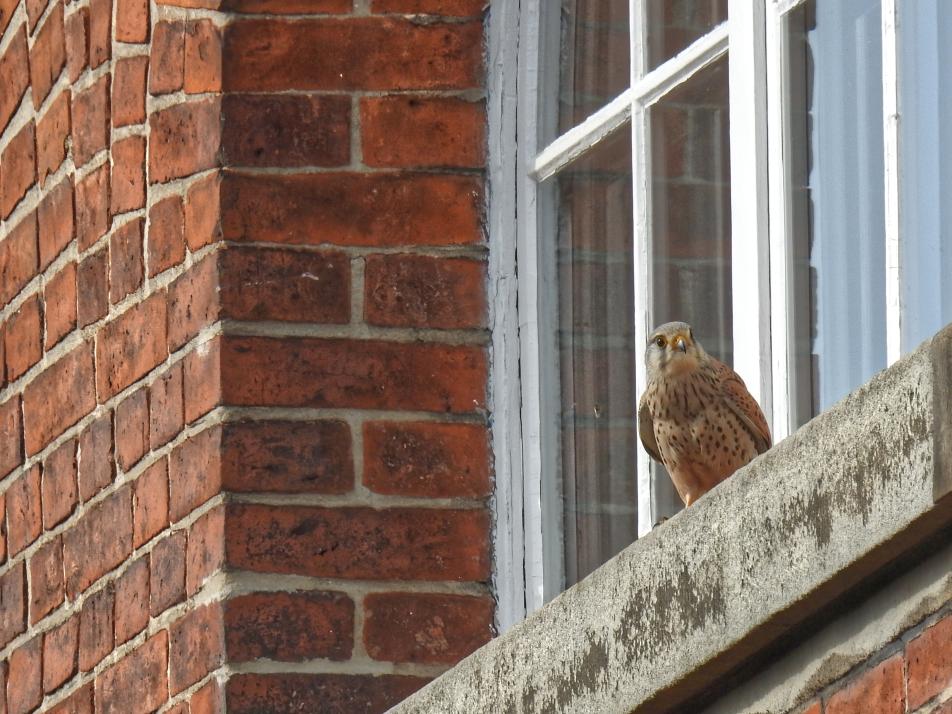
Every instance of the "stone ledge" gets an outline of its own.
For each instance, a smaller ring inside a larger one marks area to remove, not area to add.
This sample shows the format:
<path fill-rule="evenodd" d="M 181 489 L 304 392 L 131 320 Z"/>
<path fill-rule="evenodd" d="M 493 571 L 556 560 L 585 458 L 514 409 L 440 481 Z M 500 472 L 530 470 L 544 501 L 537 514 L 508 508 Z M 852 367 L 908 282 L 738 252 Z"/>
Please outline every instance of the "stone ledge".
<path fill-rule="evenodd" d="M 715 686 L 723 677 L 796 634 L 804 622 L 952 523 L 952 330 L 952 325 L 749 465 L 691 507 L 641 539 L 577 585 L 393 709 L 397 712 L 658 712 L 677 707 Z"/>

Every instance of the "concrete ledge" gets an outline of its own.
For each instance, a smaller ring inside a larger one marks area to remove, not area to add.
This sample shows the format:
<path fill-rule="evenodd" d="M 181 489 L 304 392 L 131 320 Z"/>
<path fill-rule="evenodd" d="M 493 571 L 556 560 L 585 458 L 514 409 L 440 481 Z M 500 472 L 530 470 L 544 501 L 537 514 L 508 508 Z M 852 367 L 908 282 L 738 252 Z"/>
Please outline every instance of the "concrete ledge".
<path fill-rule="evenodd" d="M 806 620 L 952 523 L 952 326 L 749 465 L 686 511 L 665 523 L 522 623 L 484 647 L 394 709 L 398 712 L 657 712 L 675 708 L 714 688 L 723 694 L 722 678 L 798 632 Z"/>

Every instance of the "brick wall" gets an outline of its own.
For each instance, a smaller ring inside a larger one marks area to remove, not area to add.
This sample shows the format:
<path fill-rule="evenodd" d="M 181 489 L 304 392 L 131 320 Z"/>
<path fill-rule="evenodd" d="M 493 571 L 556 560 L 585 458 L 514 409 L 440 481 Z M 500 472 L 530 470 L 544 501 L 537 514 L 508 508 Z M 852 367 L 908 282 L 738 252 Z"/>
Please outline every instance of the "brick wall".
<path fill-rule="evenodd" d="M 380 711 L 414 690 L 492 636 L 488 497 L 491 489 L 486 404 L 487 354 L 483 172 L 485 155 L 482 0 L 167 0 L 0 0 L 0 524 L 0 711 Z"/>
<path fill-rule="evenodd" d="M 796 711 L 802 714 L 850 714 L 857 711 L 872 714 L 948 714 L 952 711 L 952 609 L 947 607 L 905 633 L 893 643 L 873 655 L 844 678 L 830 685 L 805 707 Z"/>

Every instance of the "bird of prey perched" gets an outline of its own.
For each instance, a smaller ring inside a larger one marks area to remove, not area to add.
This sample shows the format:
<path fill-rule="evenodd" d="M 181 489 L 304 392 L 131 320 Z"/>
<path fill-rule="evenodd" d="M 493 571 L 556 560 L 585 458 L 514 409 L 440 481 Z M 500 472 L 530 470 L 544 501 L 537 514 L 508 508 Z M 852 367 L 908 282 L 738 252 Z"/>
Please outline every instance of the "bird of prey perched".
<path fill-rule="evenodd" d="M 730 367 L 708 355 L 694 337 L 690 326 L 682 322 L 670 322 L 660 326 L 650 335 L 646 355 L 648 384 L 639 404 L 639 434 L 644 447 L 653 458 L 664 464 L 685 506 L 689 506 L 705 493 L 771 446 L 771 435 L 764 415 L 742 380 Z"/>

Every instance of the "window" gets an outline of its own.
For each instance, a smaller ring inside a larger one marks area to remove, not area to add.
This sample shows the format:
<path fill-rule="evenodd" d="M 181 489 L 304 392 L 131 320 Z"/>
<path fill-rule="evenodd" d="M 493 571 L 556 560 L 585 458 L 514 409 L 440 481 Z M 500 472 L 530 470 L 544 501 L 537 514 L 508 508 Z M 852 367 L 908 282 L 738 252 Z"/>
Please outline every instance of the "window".
<path fill-rule="evenodd" d="M 663 469 L 650 462 L 637 437 L 636 402 L 645 385 L 644 344 L 653 326 L 677 318 L 691 323 L 706 350 L 736 368 L 764 409 L 777 442 L 952 319 L 952 244 L 943 214 L 952 182 L 952 88 L 942 72 L 952 50 L 952 9 L 940 1 L 889 0 L 507 0 L 493 5 L 490 60 L 499 71 L 490 104 L 492 135 L 499 139 L 491 181 L 490 240 L 498 284 L 494 338 L 494 400 L 497 458 L 497 591 L 502 629 L 579 580 L 681 506 Z"/>

